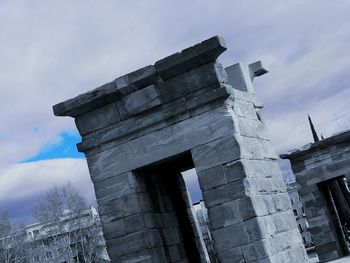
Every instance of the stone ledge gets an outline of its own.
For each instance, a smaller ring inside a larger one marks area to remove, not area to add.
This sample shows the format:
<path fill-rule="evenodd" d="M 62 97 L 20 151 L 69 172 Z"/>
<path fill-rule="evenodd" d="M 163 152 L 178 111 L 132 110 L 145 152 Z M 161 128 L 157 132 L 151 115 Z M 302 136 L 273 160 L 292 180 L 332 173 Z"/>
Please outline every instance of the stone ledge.
<path fill-rule="evenodd" d="M 338 144 L 345 142 L 350 141 L 350 130 L 346 130 L 336 134 L 328 138 L 326 138 L 318 142 L 312 143 L 307 144 L 297 149 L 295 149 L 286 153 L 278 155 L 283 159 L 294 159 L 316 151 L 319 150 Z"/>
<path fill-rule="evenodd" d="M 156 62 L 155 65 L 150 65 L 137 70 L 117 78 L 113 81 L 103 85 L 100 87 L 80 95 L 76 97 L 57 104 L 53 106 L 53 111 L 56 116 L 67 116 L 76 117 L 109 103 L 116 101 L 145 87 L 154 84 L 159 84 L 165 80 L 182 74 L 204 65 L 215 61 L 220 54 L 226 50 L 226 47 L 223 38 L 216 36 L 202 42 Z"/>
<path fill-rule="evenodd" d="M 218 56 L 226 50 L 226 45 L 224 39 L 218 36 L 215 36 L 191 47 L 185 49 L 180 52 L 171 55 L 167 57 L 156 62 L 155 65 L 157 71 L 165 80 L 174 77 L 192 69 L 216 60 Z"/>

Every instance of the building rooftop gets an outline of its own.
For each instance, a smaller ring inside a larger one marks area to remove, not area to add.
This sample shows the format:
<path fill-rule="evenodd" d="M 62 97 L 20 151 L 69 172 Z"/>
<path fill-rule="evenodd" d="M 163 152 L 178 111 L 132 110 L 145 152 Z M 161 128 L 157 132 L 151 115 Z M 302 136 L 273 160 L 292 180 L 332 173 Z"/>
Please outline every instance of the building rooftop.
<path fill-rule="evenodd" d="M 333 134 L 331 137 L 325 138 L 317 142 L 307 144 L 300 147 L 279 155 L 281 159 L 293 159 L 318 150 L 334 145 L 348 141 L 350 141 L 350 129 L 348 130 L 343 131 Z"/>

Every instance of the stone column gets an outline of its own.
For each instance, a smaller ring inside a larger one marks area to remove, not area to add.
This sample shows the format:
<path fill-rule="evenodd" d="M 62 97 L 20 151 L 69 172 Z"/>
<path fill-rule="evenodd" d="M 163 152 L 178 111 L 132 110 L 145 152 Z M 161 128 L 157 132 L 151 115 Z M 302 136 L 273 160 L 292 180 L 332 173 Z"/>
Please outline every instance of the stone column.
<path fill-rule="evenodd" d="M 221 262 L 307 262 L 308 260 L 290 205 L 288 194 L 277 163 L 277 157 L 266 136 L 266 129 L 260 113 L 261 104 L 256 101 L 252 81 L 254 77 L 265 72 L 259 61 L 248 66 L 237 64 L 225 69 L 228 75 L 228 84 L 232 85 L 231 94 L 231 101 L 227 102 L 228 107 L 225 115 L 231 116 L 236 128 L 236 132 L 194 148 L 192 153 L 195 166 L 209 216 L 209 221 L 217 252 Z"/>

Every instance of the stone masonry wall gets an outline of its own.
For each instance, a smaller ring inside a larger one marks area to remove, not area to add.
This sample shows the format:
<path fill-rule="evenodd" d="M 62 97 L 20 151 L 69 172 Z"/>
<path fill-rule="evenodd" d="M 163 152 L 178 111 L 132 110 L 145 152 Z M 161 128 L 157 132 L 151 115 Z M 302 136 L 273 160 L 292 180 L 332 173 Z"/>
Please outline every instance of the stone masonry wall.
<path fill-rule="evenodd" d="M 157 217 L 144 178 L 138 175 L 137 171 L 186 153 L 191 155 L 207 208 L 216 251 L 221 262 L 307 262 L 307 258 L 291 208 L 288 195 L 276 161 L 277 157 L 266 135 L 266 128 L 260 113 L 262 105 L 256 100 L 252 83 L 254 78 L 267 72 L 259 62 L 248 65 L 239 63 L 225 69 L 215 59 L 226 50 L 224 41 L 218 37 L 214 37 L 194 46 L 165 58 L 151 65 L 121 77 L 94 90 L 54 106 L 55 115 L 74 117 L 79 131 L 83 138 L 77 148 L 86 155 L 91 178 L 94 185 L 109 255 L 113 262 L 179 262 L 183 259 L 171 255 L 168 244 L 162 237 L 159 225 L 166 224 L 166 219 Z M 208 261 L 202 242 L 198 241 L 197 248 L 203 263 Z M 192 224 L 194 233 L 198 232 L 196 224 Z M 169 235 L 178 234 L 180 230 L 173 230 Z"/>
<path fill-rule="evenodd" d="M 321 183 L 333 178 L 344 176 L 350 179 L 350 132 L 347 131 L 323 140 L 319 142 L 307 145 L 297 150 L 291 151 L 290 153 L 281 155 L 281 158 L 290 159 L 293 171 L 299 186 L 299 194 L 301 197 L 309 224 L 309 230 L 312 236 L 313 241 L 316 247 L 316 251 L 321 262 L 332 260 L 342 256 L 340 245 L 338 241 L 336 232 L 323 195 L 318 186 Z"/>

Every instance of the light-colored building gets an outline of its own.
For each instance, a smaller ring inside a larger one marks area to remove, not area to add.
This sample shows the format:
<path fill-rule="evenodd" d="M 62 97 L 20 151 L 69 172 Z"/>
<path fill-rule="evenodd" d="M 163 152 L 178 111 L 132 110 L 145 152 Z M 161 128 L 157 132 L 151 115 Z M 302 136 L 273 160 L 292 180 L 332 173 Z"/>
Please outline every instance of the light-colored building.
<path fill-rule="evenodd" d="M 205 206 L 203 201 L 198 202 L 193 204 L 193 208 L 194 212 L 199 224 L 200 230 L 202 234 L 204 242 L 210 258 L 211 262 L 216 262 L 217 258 L 215 255 L 216 254 L 211 233 L 209 228 L 209 224 L 208 213 L 207 209 Z"/>
<path fill-rule="evenodd" d="M 298 193 L 298 187 L 297 182 L 293 181 L 288 183 L 287 184 L 287 190 L 292 206 L 293 212 L 297 222 L 298 228 L 301 234 L 304 245 L 307 248 L 313 247 L 313 244 L 310 232 L 308 230 L 309 226 L 306 217 L 303 205 L 300 197 Z"/>
<path fill-rule="evenodd" d="M 65 210 L 64 214 L 57 220 L 46 223 L 36 223 L 25 226 L 22 232 L 25 236 L 22 243 L 25 248 L 25 259 L 20 262 L 32 263 L 73 263 L 77 262 L 82 263 L 89 262 L 99 263 L 106 262 L 110 262 L 106 249 L 99 217 L 95 208 L 91 208 L 79 214 L 79 216 L 73 214 L 69 211 Z M 1 240 L 5 242 L 13 237 L 8 237 Z"/>

